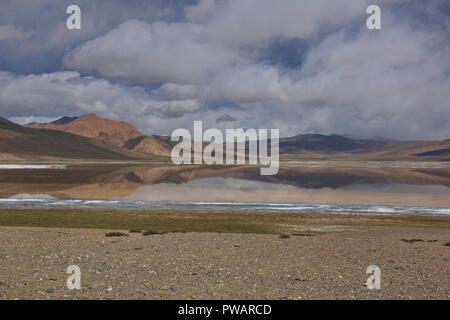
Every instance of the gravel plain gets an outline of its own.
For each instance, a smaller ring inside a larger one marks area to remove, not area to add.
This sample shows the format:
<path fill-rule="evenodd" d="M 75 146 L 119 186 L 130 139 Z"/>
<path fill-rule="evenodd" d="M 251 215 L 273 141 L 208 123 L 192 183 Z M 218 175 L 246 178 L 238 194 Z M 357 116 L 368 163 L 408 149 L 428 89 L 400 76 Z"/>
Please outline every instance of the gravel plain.
<path fill-rule="evenodd" d="M 450 248 L 444 244 L 450 241 L 448 228 L 370 227 L 366 230 L 333 232 L 320 234 L 300 233 L 284 239 L 276 235 L 233 234 L 211 233 L 174 233 L 144 236 L 140 233 L 125 232 L 129 236 L 115 237 L 104 237 L 108 230 L 7 227 L 0 227 L 0 299 L 449 299 L 449 268 Z M 365 285 L 367 277 L 366 268 L 370 265 L 378 265 L 381 269 L 381 290 L 369 290 Z M 81 290 L 69 290 L 66 285 L 68 265 L 78 265 L 81 270 Z"/>

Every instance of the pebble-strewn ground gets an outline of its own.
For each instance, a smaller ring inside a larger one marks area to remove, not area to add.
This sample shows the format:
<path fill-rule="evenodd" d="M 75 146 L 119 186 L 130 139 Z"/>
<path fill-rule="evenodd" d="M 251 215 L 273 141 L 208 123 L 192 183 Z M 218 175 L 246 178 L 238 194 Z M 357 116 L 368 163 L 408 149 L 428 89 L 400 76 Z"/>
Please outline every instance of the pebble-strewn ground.
<path fill-rule="evenodd" d="M 216 299 L 371 299 L 375 298 L 400 299 L 449 299 L 450 247 L 444 245 L 450 238 L 449 230 L 442 228 L 425 229 L 393 227 L 374 227 L 364 232 L 349 232 L 333 233 L 310 236 L 304 234 L 282 239 L 275 235 L 255 235 L 200 233 L 178 233 L 144 236 L 139 233 L 130 233 L 128 237 L 105 237 L 105 230 L 55 229 L 10 227 L 0 227 L 0 299 Z M 66 286 L 66 269 L 71 263 L 81 267 L 81 290 L 69 290 Z M 366 267 L 373 264 L 381 266 L 381 290 L 368 290 L 365 285 L 367 277 Z M 408 243 L 400 239 L 420 239 L 424 241 Z"/>

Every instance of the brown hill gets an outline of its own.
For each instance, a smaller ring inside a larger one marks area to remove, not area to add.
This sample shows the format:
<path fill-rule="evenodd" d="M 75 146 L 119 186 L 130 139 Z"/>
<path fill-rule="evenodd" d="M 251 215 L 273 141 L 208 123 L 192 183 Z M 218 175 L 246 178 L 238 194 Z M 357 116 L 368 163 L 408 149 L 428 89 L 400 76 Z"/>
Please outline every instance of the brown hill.
<path fill-rule="evenodd" d="M 144 154 L 160 156 L 169 156 L 173 145 L 170 142 L 170 138 L 159 136 L 145 135 L 140 132 L 131 125 L 125 122 L 115 121 L 99 117 L 93 114 L 89 114 L 81 117 L 64 117 L 49 123 L 31 123 L 24 126 L 31 128 L 45 128 L 68 132 L 86 137 L 97 138 L 110 142 L 126 150 Z"/>
<path fill-rule="evenodd" d="M 170 140 L 164 139 L 167 137 L 154 136 L 148 135 L 144 135 L 133 139 L 128 140 L 123 147 L 128 150 L 136 152 L 141 153 L 149 154 L 157 156 L 170 156 L 173 145 L 170 142 Z"/>
<path fill-rule="evenodd" d="M 136 159 L 138 155 L 126 151 L 106 141 L 84 137 L 66 132 L 48 129 L 27 128 L 19 125 L 0 117 L 0 159 L 6 160 L 17 159 L 35 160 L 52 159 L 100 159 L 123 160 L 129 160 Z"/>
<path fill-rule="evenodd" d="M 129 140 L 144 135 L 127 122 L 117 121 L 101 118 L 94 114 L 89 114 L 78 118 L 64 117 L 50 123 L 42 123 L 44 124 L 33 123 L 26 125 L 27 127 L 38 128 L 45 128 L 57 130 L 92 138 L 99 138 L 121 147 Z"/>

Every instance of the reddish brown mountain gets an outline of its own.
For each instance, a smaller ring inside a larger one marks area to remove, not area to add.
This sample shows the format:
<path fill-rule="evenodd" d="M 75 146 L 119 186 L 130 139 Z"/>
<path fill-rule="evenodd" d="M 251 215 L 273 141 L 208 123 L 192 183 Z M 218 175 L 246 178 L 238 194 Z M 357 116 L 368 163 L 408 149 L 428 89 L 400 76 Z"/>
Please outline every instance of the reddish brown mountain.
<path fill-rule="evenodd" d="M 36 123 L 32 123 L 25 126 L 35 128 L 44 128 L 57 130 L 92 138 L 98 138 L 112 143 L 121 147 L 129 140 L 143 135 L 143 134 L 127 122 L 117 121 L 101 118 L 94 114 L 89 114 L 78 118 L 76 117 L 64 117 L 53 122 L 40 124 Z"/>
<path fill-rule="evenodd" d="M 125 150 L 104 140 L 89 138 L 57 130 L 51 130 L 43 128 L 38 129 L 34 128 L 27 128 L 0 117 L 0 160 L 34 160 L 32 161 L 55 159 L 61 160 L 66 159 L 90 159 L 130 160 L 145 159 L 146 155 L 130 152 Z"/>
<path fill-rule="evenodd" d="M 94 114 L 90 114 L 79 117 L 64 117 L 49 123 L 31 123 L 24 126 L 29 128 L 50 129 L 67 132 L 85 137 L 96 138 L 112 143 L 127 150 L 139 153 L 158 156 L 169 156 L 172 148 L 171 141 L 164 137 L 149 135 L 145 135 L 128 123 L 106 119 L 99 117 Z"/>

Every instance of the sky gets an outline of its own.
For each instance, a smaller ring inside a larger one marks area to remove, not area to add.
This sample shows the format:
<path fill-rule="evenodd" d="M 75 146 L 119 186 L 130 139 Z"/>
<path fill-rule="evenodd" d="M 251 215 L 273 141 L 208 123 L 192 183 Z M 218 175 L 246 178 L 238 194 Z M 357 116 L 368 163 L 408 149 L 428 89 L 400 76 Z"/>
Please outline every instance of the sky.
<path fill-rule="evenodd" d="M 423 139 L 450 139 L 450 2 L 446 0 L 314 0 L 192 0 L 186 1 L 164 0 L 32 0 L 0 0 L 0 115 L 18 123 L 51 121 L 62 116 L 77 116 L 89 113 L 116 120 L 127 121 L 145 133 L 170 135 L 175 128 L 193 129 L 194 120 L 203 120 L 203 128 L 279 128 L 281 136 L 291 136 L 303 133 L 339 134 L 358 138 Z M 370 30 L 366 27 L 367 7 L 376 3 L 381 9 L 381 30 Z M 68 30 L 66 7 L 74 4 L 81 8 L 81 30 Z"/>

